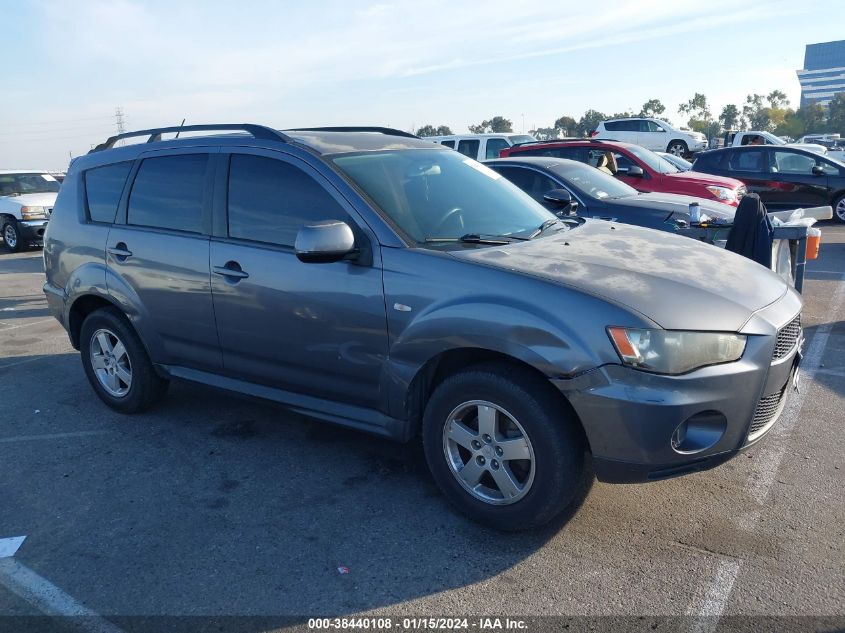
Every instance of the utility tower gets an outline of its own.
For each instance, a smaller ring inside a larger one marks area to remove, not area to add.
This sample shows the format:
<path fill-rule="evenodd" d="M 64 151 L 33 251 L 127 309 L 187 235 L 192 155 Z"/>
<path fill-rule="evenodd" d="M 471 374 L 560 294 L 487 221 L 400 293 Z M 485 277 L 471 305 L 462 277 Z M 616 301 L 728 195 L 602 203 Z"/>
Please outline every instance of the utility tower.
<path fill-rule="evenodd" d="M 115 118 L 116 122 L 117 134 L 121 134 L 125 132 L 125 121 L 123 108 L 120 106 L 118 106 L 115 111 Z M 121 146 L 125 144 L 124 141 L 120 141 Z"/>

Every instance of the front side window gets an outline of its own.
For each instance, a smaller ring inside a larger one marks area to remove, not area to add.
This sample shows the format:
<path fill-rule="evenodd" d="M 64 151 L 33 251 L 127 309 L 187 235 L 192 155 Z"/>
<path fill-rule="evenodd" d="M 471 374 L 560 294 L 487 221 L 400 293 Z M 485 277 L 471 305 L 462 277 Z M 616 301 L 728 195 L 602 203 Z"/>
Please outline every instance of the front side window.
<path fill-rule="evenodd" d="M 297 234 L 302 227 L 326 220 L 349 221 L 348 215 L 324 187 L 301 169 L 283 161 L 255 155 L 237 154 L 231 156 L 228 190 L 228 229 L 230 237 L 293 247 Z"/>
<path fill-rule="evenodd" d="M 510 147 L 509 143 L 505 139 L 491 138 L 487 140 L 485 153 L 486 159 L 492 159 L 499 158 L 501 150 Z"/>
<path fill-rule="evenodd" d="M 470 139 L 468 140 L 460 140 L 457 149 L 458 152 L 473 159 L 477 158 L 480 145 L 480 141 L 477 139 Z"/>
<path fill-rule="evenodd" d="M 773 172 L 792 174 L 810 175 L 817 162 L 815 158 L 807 155 L 796 152 L 784 151 L 771 151 L 772 159 L 771 167 Z"/>
<path fill-rule="evenodd" d="M 202 232 L 203 195 L 208 158 L 208 154 L 191 154 L 156 157 L 143 160 L 134 181 L 128 202 L 127 224 L 197 233 Z"/>
<path fill-rule="evenodd" d="M 544 195 L 551 190 L 561 188 L 554 180 L 532 169 L 509 166 L 493 167 L 494 170 L 501 174 L 536 201 L 540 203 L 544 203 Z"/>
<path fill-rule="evenodd" d="M 662 126 L 653 121 L 647 121 L 647 127 L 648 127 L 647 131 L 652 132 L 663 132 L 664 130 Z"/>
<path fill-rule="evenodd" d="M 386 151 L 341 155 L 333 159 L 334 163 L 353 180 L 400 230 L 417 243 L 424 243 L 428 240 L 458 240 L 465 235 L 526 237 L 546 221 L 555 219 L 554 215 L 500 175 L 488 167 L 454 152 L 439 150 L 411 150 L 407 151 Z"/>
<path fill-rule="evenodd" d="M 90 221 L 112 223 L 114 219 L 124 186 L 132 165 L 132 161 L 127 161 L 87 170 L 84 175 L 85 187 L 89 217 Z"/>

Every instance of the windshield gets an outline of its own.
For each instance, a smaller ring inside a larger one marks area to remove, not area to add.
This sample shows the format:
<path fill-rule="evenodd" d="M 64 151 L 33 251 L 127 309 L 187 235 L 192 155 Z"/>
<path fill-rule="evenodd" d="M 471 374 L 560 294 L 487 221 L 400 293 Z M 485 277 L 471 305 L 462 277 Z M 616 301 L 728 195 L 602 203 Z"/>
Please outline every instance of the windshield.
<path fill-rule="evenodd" d="M 555 166 L 551 169 L 556 173 L 578 192 L 594 199 L 614 199 L 639 195 L 637 190 L 616 178 L 597 169 L 583 164 L 573 163 Z"/>
<path fill-rule="evenodd" d="M 375 152 L 339 156 L 333 160 L 381 209 L 405 234 L 418 243 L 428 240 L 457 239 L 467 235 L 511 237 L 526 237 L 532 234 L 544 223 L 556 217 L 502 176 L 485 166 L 456 152 L 441 150 L 412 150 Z"/>
<path fill-rule="evenodd" d="M 759 135 L 764 137 L 769 143 L 776 145 L 787 145 L 786 141 L 774 135 L 767 132 L 760 132 Z"/>
<path fill-rule="evenodd" d="M 61 184 L 52 176 L 48 174 L 36 173 L 24 173 L 4 174 L 0 173 L 0 196 L 9 196 L 36 193 L 43 193 L 58 192 Z"/>
<path fill-rule="evenodd" d="M 508 138 L 513 144 L 532 142 L 536 142 L 536 140 L 533 136 L 527 135 L 509 135 Z"/>
<path fill-rule="evenodd" d="M 636 146 L 627 146 L 626 149 L 655 171 L 659 173 L 678 173 L 679 171 L 676 167 L 650 150 Z"/>

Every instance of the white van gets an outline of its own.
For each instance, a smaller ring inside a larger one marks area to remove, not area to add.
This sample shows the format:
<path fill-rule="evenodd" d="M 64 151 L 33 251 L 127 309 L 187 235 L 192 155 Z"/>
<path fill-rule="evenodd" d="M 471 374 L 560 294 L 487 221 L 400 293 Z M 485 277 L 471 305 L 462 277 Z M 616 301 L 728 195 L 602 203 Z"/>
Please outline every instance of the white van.
<path fill-rule="evenodd" d="M 447 146 L 471 158 L 480 161 L 498 158 L 500 151 L 516 144 L 537 141 L 534 137 L 526 134 L 504 133 L 487 133 L 483 134 L 464 134 L 426 137 L 425 139 Z"/>

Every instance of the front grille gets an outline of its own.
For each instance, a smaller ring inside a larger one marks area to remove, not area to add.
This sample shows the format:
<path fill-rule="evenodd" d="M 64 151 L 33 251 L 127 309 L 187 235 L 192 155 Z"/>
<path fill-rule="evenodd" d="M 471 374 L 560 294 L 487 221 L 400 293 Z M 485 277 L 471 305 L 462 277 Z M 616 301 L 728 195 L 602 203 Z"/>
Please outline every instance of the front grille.
<path fill-rule="evenodd" d="M 796 345 L 800 336 L 801 330 L 801 316 L 800 312 L 793 320 L 778 331 L 772 359 L 774 361 L 782 358 L 788 355 Z"/>
<path fill-rule="evenodd" d="M 764 433 L 776 420 L 782 409 L 785 399 L 787 389 L 786 385 L 780 392 L 772 395 L 761 398 L 755 411 L 749 431 L 748 438 L 749 441 L 755 439 Z"/>

